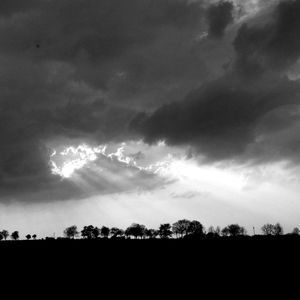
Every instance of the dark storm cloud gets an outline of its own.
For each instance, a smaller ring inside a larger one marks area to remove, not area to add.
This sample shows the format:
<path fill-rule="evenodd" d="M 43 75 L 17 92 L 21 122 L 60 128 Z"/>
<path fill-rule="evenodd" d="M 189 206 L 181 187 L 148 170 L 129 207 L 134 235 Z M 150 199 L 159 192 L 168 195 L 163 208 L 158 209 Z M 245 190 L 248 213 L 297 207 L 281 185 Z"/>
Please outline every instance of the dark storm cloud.
<path fill-rule="evenodd" d="M 97 89 L 102 89 L 110 97 L 110 101 L 122 102 L 125 106 L 131 105 L 152 109 L 159 103 L 181 98 L 202 79 L 209 77 L 210 73 L 198 52 L 199 45 L 193 41 L 202 31 L 205 22 L 203 3 L 191 3 L 187 0 L 150 0 L 134 1 L 106 0 L 99 1 L 93 0 L 86 1 L 80 0 L 52 0 L 50 1 L 37 1 L 24 11 L 16 8 L 14 13 L 11 4 L 9 17 L 4 17 L 0 32 L 2 42 L 0 46 L 0 51 L 6 56 L 17 56 L 40 66 L 46 62 L 63 63 L 65 67 L 71 69 L 67 79 L 82 81 Z"/>
<path fill-rule="evenodd" d="M 168 105 L 164 105 L 151 114 L 141 113 L 135 117 L 132 123 L 132 128 L 143 134 L 145 141 L 153 143 L 159 140 L 163 140 L 172 145 L 190 145 L 198 153 L 213 161 L 228 160 L 259 161 L 287 159 L 299 159 L 299 140 L 297 132 L 300 119 L 296 109 L 300 104 L 300 85 L 298 81 L 292 81 L 285 75 L 287 70 L 297 61 L 300 56 L 299 39 L 300 35 L 300 24 L 299 20 L 300 8 L 299 1 L 284 1 L 277 6 L 266 22 L 244 24 L 239 29 L 233 43 L 235 51 L 235 58 L 225 74 L 218 79 L 202 86 L 192 92 L 182 101 L 176 101 Z M 293 132 L 287 135 L 286 127 Z M 294 118 L 290 118 L 294 111 Z"/>
<path fill-rule="evenodd" d="M 77 75 L 93 84 L 101 87 L 106 86 L 113 72 L 122 71 L 122 68 L 129 64 L 131 73 L 137 73 L 142 72 L 145 64 L 144 60 L 152 58 L 151 53 L 145 53 L 148 47 L 157 46 L 166 39 L 172 42 L 173 33 L 178 45 L 178 38 L 192 38 L 192 32 L 198 32 L 201 21 L 202 10 L 199 8 L 199 4 L 187 4 L 187 1 L 179 0 L 170 1 L 146 0 L 141 1 L 135 0 L 128 2 L 117 0 L 89 0 L 88 2 L 80 0 L 54 0 L 50 1 L 39 1 L 35 8 L 24 12 L 12 14 L 10 18 L 6 19 L 0 29 L 0 33 L 2 37 L 1 52 L 29 57 L 38 61 L 45 60 L 52 60 L 69 62 L 75 64 Z M 132 62 L 133 58 L 136 58 L 136 63 Z M 98 69 L 100 62 L 102 70 Z M 150 50 L 155 52 L 155 48 Z"/>
<path fill-rule="evenodd" d="M 26 12 L 33 9 L 37 6 L 42 2 L 46 3 L 45 2 L 48 0 L 40 0 L 42 1 L 36 0 L 26 0 L 28 1 L 16 0 L 11 1 L 9 0 L 4 0 L 0 2 L 0 15 L 3 16 L 10 16 L 13 14 L 20 12 Z"/>
<path fill-rule="evenodd" d="M 273 19 L 266 24 L 250 26 L 244 23 L 239 30 L 236 38 L 234 44 L 238 56 L 237 65 L 244 73 L 253 73 L 255 76 L 260 73 L 269 70 L 284 71 L 298 60 L 300 51 L 300 22 L 299 18 L 300 8 L 300 2 L 296 1 L 283 1 L 277 6 L 273 13 Z"/>
<path fill-rule="evenodd" d="M 291 82 L 286 79 L 274 79 L 270 82 L 251 83 L 251 87 L 245 84 L 242 86 L 240 81 L 231 77 L 226 77 L 212 83 L 195 91 L 182 102 L 171 103 L 162 107 L 149 116 L 140 113 L 133 121 L 132 126 L 136 129 L 144 134 L 145 141 L 149 143 L 155 143 L 160 140 L 164 140 L 171 145 L 192 145 L 199 153 L 204 155 L 210 160 L 235 159 L 245 153 L 249 144 L 255 140 L 257 134 L 256 127 L 260 119 L 267 113 L 281 106 L 299 102 L 300 87 L 298 83 Z"/>
<path fill-rule="evenodd" d="M 299 3 L 295 1 L 284 1 L 262 22 L 254 19 L 242 26 L 232 23 L 233 7 L 230 1 L 217 3 L 211 6 L 209 1 L 169 0 L 27 0 L 1 0 L 0 5 L 0 132 L 1 141 L 0 154 L 0 198 L 21 200 L 46 199 L 64 199 L 91 195 L 70 181 L 63 180 L 51 174 L 49 165 L 50 145 L 70 145 L 85 142 L 95 145 L 144 138 L 149 144 L 164 138 L 171 145 L 191 146 L 194 150 L 212 160 L 260 157 L 264 160 L 272 144 L 274 157 L 297 157 L 297 143 L 299 83 L 284 76 L 288 70 L 299 59 Z M 82 171 L 82 175 L 95 193 L 117 192 L 132 189 L 132 184 L 144 188 L 157 187 L 157 177 L 133 169 L 111 161 L 105 170 L 119 175 L 119 186 L 107 181 L 104 174 L 92 177 L 93 170 Z M 288 138 L 285 133 L 287 129 L 293 129 Z M 210 39 L 204 38 L 208 27 Z"/>
<path fill-rule="evenodd" d="M 187 0 L 134 0 L 130 1 L 116 0 L 31 0 L 27 1 L 13 0 L 2 0 L 0 4 L 0 125 L 1 146 L 0 151 L 0 193 L 4 198 L 32 199 L 42 191 L 49 191 L 45 199 L 67 198 L 80 194 L 77 187 L 50 174 L 48 144 L 60 140 L 91 142 L 97 144 L 113 141 L 122 141 L 134 137 L 127 129 L 128 123 L 139 108 L 152 109 L 157 107 L 159 103 L 169 102 L 171 98 L 184 96 L 197 82 L 210 75 L 208 70 L 196 51 L 199 46 L 193 40 L 203 30 L 204 18 L 204 9 L 201 3 L 191 3 Z M 134 182 L 140 176 L 132 176 Z"/>
<path fill-rule="evenodd" d="M 218 3 L 211 5 L 208 9 L 207 13 L 208 25 L 209 29 L 208 30 L 209 36 L 210 36 L 218 38 L 222 37 L 227 26 L 233 23 L 233 13 L 234 7 L 232 2 L 226 1 L 222 1 Z"/>

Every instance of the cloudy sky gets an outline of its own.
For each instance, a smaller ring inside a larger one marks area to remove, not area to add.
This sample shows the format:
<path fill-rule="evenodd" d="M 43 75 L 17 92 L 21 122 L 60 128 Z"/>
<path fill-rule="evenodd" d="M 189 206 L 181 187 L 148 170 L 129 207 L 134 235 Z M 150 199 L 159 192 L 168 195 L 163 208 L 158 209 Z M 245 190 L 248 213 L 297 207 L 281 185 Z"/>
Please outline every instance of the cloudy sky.
<path fill-rule="evenodd" d="M 40 236 L 56 234 L 61 235 L 64 227 L 75 224 L 79 227 L 90 224 L 126 227 L 133 222 L 140 222 L 150 227 L 158 227 L 161 222 L 173 222 L 180 218 L 197 219 L 207 226 L 240 223 L 251 233 L 253 225 L 258 229 L 266 222 L 281 222 L 287 231 L 300 224 L 300 22 L 300 2 L 291 0 L 224 0 L 0 0 L 0 11 L 0 226 L 9 230 L 19 230 L 21 234 L 36 233 Z"/>

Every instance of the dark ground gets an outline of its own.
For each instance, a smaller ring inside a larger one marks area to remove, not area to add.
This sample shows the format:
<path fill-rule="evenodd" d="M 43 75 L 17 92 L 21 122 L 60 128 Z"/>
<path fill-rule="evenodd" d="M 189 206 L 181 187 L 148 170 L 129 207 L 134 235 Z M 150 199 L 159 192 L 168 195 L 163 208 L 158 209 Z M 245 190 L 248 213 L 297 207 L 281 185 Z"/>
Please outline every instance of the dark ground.
<path fill-rule="evenodd" d="M 258 237 L 210 239 L 152 240 L 113 240 L 109 239 L 89 240 L 50 240 L 12 241 L 0 242 L 1 276 L 1 287 L 20 294 L 22 298 L 26 295 L 35 295 L 39 299 L 73 298 L 86 299 L 133 299 L 170 299 L 174 298 L 191 299 L 233 299 L 258 299 L 263 298 L 270 299 L 281 294 L 283 299 L 294 299 L 289 294 L 299 289 L 300 251 L 300 236 L 283 236 L 276 238 Z"/>
<path fill-rule="evenodd" d="M 271 237 L 261 236 L 249 237 L 223 238 L 172 239 L 168 240 L 154 239 L 150 240 L 146 239 L 98 239 L 94 240 L 76 239 L 63 239 L 7 241 L 0 242 L 0 255 L 21 263 L 27 261 L 45 263 L 49 262 L 76 265 L 114 265 L 138 267 L 146 267 L 153 268 L 156 264 L 175 265 L 215 265 L 238 264 L 241 262 L 245 265 L 252 263 L 261 262 L 265 264 L 296 263 L 300 258 L 300 236 L 287 236 Z"/>
<path fill-rule="evenodd" d="M 167 291 L 168 295 L 174 294 L 183 295 L 183 299 L 191 299 L 190 292 L 196 290 L 200 294 L 208 291 L 211 297 L 199 297 L 205 299 L 209 299 L 214 295 L 225 297 L 234 293 L 241 299 L 245 299 L 259 287 L 277 293 L 286 280 L 290 286 L 288 289 L 299 286 L 300 236 L 263 237 L 259 236 L 241 238 L 161 240 L 113 240 L 109 239 L 87 240 L 50 240 L 12 241 L 0 242 L 1 271 L 5 276 L 5 280 L 26 286 L 29 290 L 37 286 L 52 294 L 59 286 L 73 294 L 85 292 L 83 299 L 100 299 L 91 295 L 96 291 L 104 290 L 109 292 L 110 297 L 103 299 L 109 299 L 116 295 L 131 295 L 141 289 L 144 293 L 137 298 L 145 299 L 150 295 L 158 296 L 158 290 Z M 237 288 L 243 288 L 243 293 L 239 294 Z M 258 295 L 251 297 L 255 299 Z"/>

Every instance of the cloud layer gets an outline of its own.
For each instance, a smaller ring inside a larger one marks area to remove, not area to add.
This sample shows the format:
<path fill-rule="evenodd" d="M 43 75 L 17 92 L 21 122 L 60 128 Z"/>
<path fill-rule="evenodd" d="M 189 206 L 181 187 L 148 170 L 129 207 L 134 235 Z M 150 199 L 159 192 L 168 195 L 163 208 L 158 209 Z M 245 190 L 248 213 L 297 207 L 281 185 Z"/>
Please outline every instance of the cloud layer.
<path fill-rule="evenodd" d="M 259 161 L 287 159 L 294 161 L 298 160 L 299 139 L 297 134 L 299 126 L 299 82 L 288 77 L 289 71 L 297 65 L 300 48 L 299 40 L 300 28 L 299 18 L 300 6 L 297 1 L 273 1 L 271 6 L 255 1 L 134 0 L 130 1 L 116 0 L 2 0 L 0 4 L 0 134 L 1 138 L 0 157 L 0 198 L 24 199 L 28 200 L 40 197 L 50 199 L 72 198 L 82 193 L 79 187 L 52 174 L 49 165 L 49 158 L 53 148 L 86 143 L 93 145 L 106 144 L 141 139 L 150 144 L 163 140 L 172 145 L 192 148 L 193 153 L 206 157 L 208 161 L 236 160 L 245 161 L 254 160 Z M 123 167 L 110 165 L 114 172 L 122 174 Z M 107 192 L 106 185 L 99 184 L 98 193 Z M 140 174 L 134 174 L 132 182 L 138 182 Z M 109 192 L 119 191 L 117 183 Z"/>
<path fill-rule="evenodd" d="M 217 79 L 202 85 L 193 91 L 183 100 L 164 105 L 151 114 L 141 113 L 133 120 L 132 127 L 144 135 L 146 141 L 152 143 L 158 140 L 163 140 L 172 145 L 191 145 L 196 153 L 204 155 L 207 159 L 213 161 L 228 160 L 243 161 L 298 160 L 297 150 L 299 145 L 298 129 L 299 125 L 299 98 L 300 86 L 298 81 L 291 80 L 287 75 L 288 70 L 297 62 L 300 56 L 299 42 L 300 24 L 297 16 L 300 12 L 299 1 L 283 1 L 265 15 L 254 18 L 238 27 L 237 32 L 232 42 L 234 49 L 234 56 L 230 64 L 226 66 L 226 72 Z"/>
<path fill-rule="evenodd" d="M 205 73 L 205 64 L 192 51 L 197 47 L 193 42 L 194 37 L 201 31 L 204 15 L 202 4 L 179 0 L 173 1 L 161 1 L 137 0 L 126 2 L 119 0 L 88 1 L 78 0 L 31 0 L 26 2 L 17 0 L 8 1 L 4 0 L 0 5 L 0 32 L 2 39 L 0 47 L 0 130 L 1 138 L 0 161 L 0 191 L 3 197 L 10 196 L 14 198 L 26 197 L 27 193 L 38 192 L 46 188 L 52 190 L 55 199 L 55 187 L 61 185 L 59 179 L 51 174 L 49 166 L 50 145 L 57 144 L 76 145 L 86 142 L 96 144 L 123 141 L 134 136 L 127 129 L 128 122 L 140 108 L 154 109 L 160 103 L 169 101 L 169 95 L 184 95 Z M 69 182 L 60 189 L 70 194 Z"/>

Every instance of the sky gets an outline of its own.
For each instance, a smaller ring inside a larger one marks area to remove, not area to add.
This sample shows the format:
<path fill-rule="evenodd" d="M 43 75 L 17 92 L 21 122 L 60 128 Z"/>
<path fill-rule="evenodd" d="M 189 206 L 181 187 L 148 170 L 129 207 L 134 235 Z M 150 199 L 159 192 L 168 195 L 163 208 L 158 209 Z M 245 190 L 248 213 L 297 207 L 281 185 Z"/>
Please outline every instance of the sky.
<path fill-rule="evenodd" d="M 250 234 L 266 223 L 280 222 L 287 232 L 300 225 L 300 135 L 300 2 L 295 0 L 129 0 L 0 0 L 0 228 L 19 231 L 22 237 L 29 233 L 41 236 L 61 236 L 65 227 L 75 224 L 80 228 L 85 225 L 126 227 L 135 221 L 157 229 L 161 223 L 172 223 L 183 218 L 199 220 L 207 228 L 211 225 L 222 227 L 235 222 L 245 226 Z"/>

